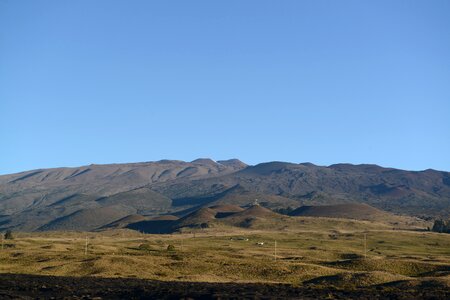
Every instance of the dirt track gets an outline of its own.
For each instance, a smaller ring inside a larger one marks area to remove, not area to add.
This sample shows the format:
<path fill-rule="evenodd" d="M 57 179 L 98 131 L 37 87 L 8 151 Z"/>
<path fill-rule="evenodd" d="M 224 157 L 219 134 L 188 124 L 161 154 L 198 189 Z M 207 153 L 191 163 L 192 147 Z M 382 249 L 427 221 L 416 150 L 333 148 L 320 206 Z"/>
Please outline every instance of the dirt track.
<path fill-rule="evenodd" d="M 80 278 L 9 274 L 0 274 L 0 299 L 239 299 L 340 299 L 450 299 L 450 290 L 437 290 L 431 287 L 418 290 L 412 290 L 380 288 L 349 290 L 338 290 L 331 288 L 294 287 L 287 285 L 241 284 L 227 283 L 201 283 L 153 281 L 125 278 L 114 278 L 116 279 L 86 277 Z"/>

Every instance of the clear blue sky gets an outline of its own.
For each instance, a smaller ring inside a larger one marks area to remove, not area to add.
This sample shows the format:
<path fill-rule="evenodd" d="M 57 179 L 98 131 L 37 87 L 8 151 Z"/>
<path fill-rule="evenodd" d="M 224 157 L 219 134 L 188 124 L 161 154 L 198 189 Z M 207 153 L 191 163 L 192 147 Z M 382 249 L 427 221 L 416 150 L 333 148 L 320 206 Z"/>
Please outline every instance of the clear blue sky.
<path fill-rule="evenodd" d="M 412 170 L 432 168 L 450 171 L 450 0 L 419 1 L 317 1 L 248 1 L 198 1 L 28 0 L 0 0 L 0 175 L 36 168 L 83 165 L 93 163 L 131 162 L 170 159 L 191 160 L 200 157 L 209 157 L 216 160 L 236 157 L 250 164 L 275 160 L 314 163 L 324 165 L 342 162 L 369 163 Z"/>

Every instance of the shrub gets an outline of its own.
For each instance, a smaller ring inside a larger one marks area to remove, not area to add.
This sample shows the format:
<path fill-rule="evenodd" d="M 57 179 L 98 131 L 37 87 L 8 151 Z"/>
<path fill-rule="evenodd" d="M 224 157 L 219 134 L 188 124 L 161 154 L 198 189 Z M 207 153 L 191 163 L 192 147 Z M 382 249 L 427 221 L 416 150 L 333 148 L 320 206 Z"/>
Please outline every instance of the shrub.
<path fill-rule="evenodd" d="M 167 251 L 175 251 L 175 246 L 171 244 L 170 243 L 167 247 Z"/>
<path fill-rule="evenodd" d="M 280 208 L 273 210 L 276 212 L 280 214 L 289 215 L 290 215 L 290 214 L 294 209 L 290 206 L 286 207 L 288 208 Z"/>
<path fill-rule="evenodd" d="M 450 233 L 450 220 L 446 221 L 438 219 L 439 220 L 435 220 L 432 230 L 432 231 L 442 233 Z"/>
<path fill-rule="evenodd" d="M 10 240 L 14 239 L 13 235 L 11 230 L 7 230 L 4 236 L 4 237 L 6 240 Z"/>

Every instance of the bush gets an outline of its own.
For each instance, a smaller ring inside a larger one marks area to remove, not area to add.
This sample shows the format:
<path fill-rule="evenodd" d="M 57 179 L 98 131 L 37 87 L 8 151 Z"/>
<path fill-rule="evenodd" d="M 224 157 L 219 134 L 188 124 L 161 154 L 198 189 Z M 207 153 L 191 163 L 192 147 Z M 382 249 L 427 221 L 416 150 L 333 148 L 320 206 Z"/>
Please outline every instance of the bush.
<path fill-rule="evenodd" d="M 450 220 L 445 221 L 443 220 L 437 219 L 439 220 L 435 220 L 432 230 L 432 231 L 442 233 L 450 233 Z"/>
<path fill-rule="evenodd" d="M 6 240 L 10 240 L 14 239 L 13 235 L 11 230 L 7 230 L 4 236 L 4 237 Z"/>
<path fill-rule="evenodd" d="M 289 215 L 290 215 L 290 214 L 294 209 L 290 206 L 286 207 L 288 208 L 280 208 L 273 210 L 276 212 L 280 214 Z"/>
<path fill-rule="evenodd" d="M 170 244 L 169 244 L 167 248 L 167 251 L 175 251 L 176 250 L 174 245 Z"/>

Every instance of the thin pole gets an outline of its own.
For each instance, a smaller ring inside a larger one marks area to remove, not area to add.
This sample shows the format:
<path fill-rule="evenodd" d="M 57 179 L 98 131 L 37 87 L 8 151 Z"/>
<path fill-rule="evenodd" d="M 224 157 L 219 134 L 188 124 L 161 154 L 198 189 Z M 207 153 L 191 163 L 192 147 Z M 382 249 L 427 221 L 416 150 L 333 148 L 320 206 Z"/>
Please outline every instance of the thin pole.
<path fill-rule="evenodd" d="M 368 234 L 364 233 L 364 256 L 366 260 L 367 257 L 367 235 Z"/>
<path fill-rule="evenodd" d="M 275 249 L 274 254 L 274 258 L 276 262 L 277 256 L 277 242 L 276 240 L 274 246 Z"/>
<path fill-rule="evenodd" d="M 3 251 L 4 247 L 4 237 L 3 233 L 0 234 L 1 236 L 1 248 Z"/>
<path fill-rule="evenodd" d="M 88 238 L 86 235 L 85 242 L 85 255 L 87 255 L 88 249 Z"/>

